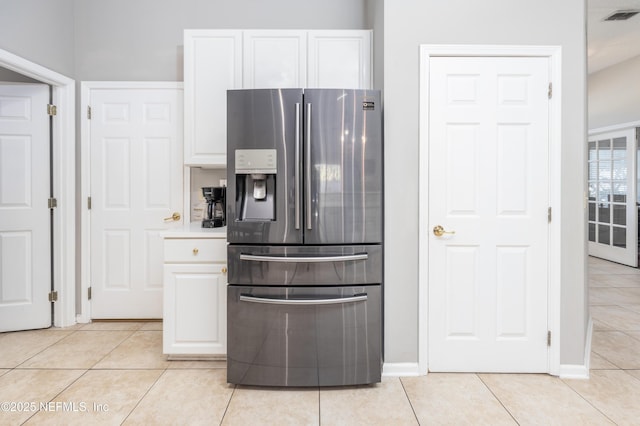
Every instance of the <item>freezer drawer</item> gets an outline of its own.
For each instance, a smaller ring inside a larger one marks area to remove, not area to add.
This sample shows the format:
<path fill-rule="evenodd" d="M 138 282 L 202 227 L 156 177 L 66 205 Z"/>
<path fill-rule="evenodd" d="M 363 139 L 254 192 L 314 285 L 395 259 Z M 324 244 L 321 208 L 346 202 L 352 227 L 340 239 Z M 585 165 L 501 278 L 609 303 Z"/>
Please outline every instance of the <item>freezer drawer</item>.
<path fill-rule="evenodd" d="M 327 285 L 331 286 L 346 285 L 380 284 L 382 280 L 382 245 L 322 246 L 257 246 L 229 245 L 228 250 L 228 282 L 231 284 L 260 286 L 265 285 L 314 285 L 318 286 Z"/>
<path fill-rule="evenodd" d="M 276 386 L 333 386 L 363 384 L 380 382 L 382 362 L 381 349 L 381 286 L 367 286 L 337 287 L 298 287 L 294 288 L 233 286 L 228 286 L 228 334 L 227 381 L 234 384 Z"/>

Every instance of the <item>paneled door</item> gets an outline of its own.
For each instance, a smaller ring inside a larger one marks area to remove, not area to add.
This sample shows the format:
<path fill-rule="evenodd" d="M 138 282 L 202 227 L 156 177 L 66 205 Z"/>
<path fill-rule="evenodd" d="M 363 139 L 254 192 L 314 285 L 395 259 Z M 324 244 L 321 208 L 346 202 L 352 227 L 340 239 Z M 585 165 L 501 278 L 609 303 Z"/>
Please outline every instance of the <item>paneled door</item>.
<path fill-rule="evenodd" d="M 50 152 L 49 119 L 47 108 L 49 97 L 49 86 L 42 84 L 18 84 L 2 83 L 0 87 L 0 332 L 51 327 L 52 307 L 47 296 L 51 290 L 51 253 L 50 210 L 47 205 L 50 194 Z"/>
<path fill-rule="evenodd" d="M 162 318 L 163 264 L 161 231 L 182 225 L 183 187 L 182 133 L 183 129 L 182 88 L 132 88 L 95 88 L 90 91 L 91 118 L 89 124 L 91 159 L 90 169 L 91 181 L 90 239 L 91 315 L 92 319 Z"/>
<path fill-rule="evenodd" d="M 429 252 L 429 354 L 429 371 L 470 372 L 548 372 L 547 319 L 548 300 L 549 112 L 549 59 L 540 57 L 435 57 L 430 59 L 429 74 Z"/>
<path fill-rule="evenodd" d="M 589 208 L 588 243 L 590 255 L 602 258 L 634 267 L 638 266 L 637 247 L 637 217 L 636 194 L 636 128 L 631 128 L 590 136 L 588 144 L 588 164 Z"/>

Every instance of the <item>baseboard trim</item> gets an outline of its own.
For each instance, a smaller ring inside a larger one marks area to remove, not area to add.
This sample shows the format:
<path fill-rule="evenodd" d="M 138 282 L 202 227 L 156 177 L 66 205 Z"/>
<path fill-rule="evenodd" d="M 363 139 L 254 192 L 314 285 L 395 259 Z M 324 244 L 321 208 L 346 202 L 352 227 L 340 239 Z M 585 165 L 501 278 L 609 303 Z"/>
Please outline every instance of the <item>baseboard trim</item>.
<path fill-rule="evenodd" d="M 589 379 L 589 369 L 584 365 L 580 365 L 560 364 L 560 372 L 559 377 L 565 379 Z"/>
<path fill-rule="evenodd" d="M 589 379 L 591 346 L 592 345 L 593 323 L 591 316 L 590 315 L 588 322 L 585 345 L 584 363 L 581 365 L 560 364 L 559 378 L 576 379 Z"/>
<path fill-rule="evenodd" d="M 83 314 L 77 314 L 76 317 L 76 323 L 84 324 L 92 322 L 91 321 L 91 320 L 87 315 Z"/>
<path fill-rule="evenodd" d="M 382 376 L 401 377 L 421 376 L 419 369 L 418 363 L 384 363 L 383 366 Z"/>

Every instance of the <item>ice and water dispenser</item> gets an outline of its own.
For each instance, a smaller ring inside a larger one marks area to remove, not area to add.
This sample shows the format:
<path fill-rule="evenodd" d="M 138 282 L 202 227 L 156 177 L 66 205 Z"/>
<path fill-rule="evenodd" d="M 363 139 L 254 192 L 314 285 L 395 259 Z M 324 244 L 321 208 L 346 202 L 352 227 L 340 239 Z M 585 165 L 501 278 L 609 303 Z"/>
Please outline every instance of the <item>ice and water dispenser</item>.
<path fill-rule="evenodd" d="M 275 221 L 275 197 L 277 162 L 277 151 L 273 149 L 237 149 L 235 153 L 236 202 L 237 220 L 244 221 Z"/>

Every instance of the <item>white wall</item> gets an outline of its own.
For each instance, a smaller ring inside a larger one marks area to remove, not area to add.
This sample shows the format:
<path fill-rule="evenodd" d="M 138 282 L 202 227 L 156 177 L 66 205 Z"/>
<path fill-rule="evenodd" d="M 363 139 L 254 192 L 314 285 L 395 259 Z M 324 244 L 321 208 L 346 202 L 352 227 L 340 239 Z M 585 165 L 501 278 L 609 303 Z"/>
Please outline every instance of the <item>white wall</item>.
<path fill-rule="evenodd" d="M 384 0 L 367 0 L 365 5 L 366 21 L 366 25 L 368 29 L 373 29 L 373 87 L 377 89 L 384 90 L 384 80 Z"/>
<path fill-rule="evenodd" d="M 2 67 L 0 67 L 0 82 L 15 82 L 34 83 L 38 83 L 38 81 L 30 78 L 21 74 L 15 72 Z"/>
<path fill-rule="evenodd" d="M 626 61 L 589 75 L 588 82 L 588 128 L 592 129 L 640 120 L 640 55 Z"/>
<path fill-rule="evenodd" d="M 73 54 L 74 40 L 73 0 L 0 0 L 0 48 L 38 64 L 71 78 L 74 78 L 74 58 Z"/>
<path fill-rule="evenodd" d="M 561 185 L 563 198 L 561 223 L 562 299 L 561 364 L 583 364 L 588 310 L 587 301 L 585 247 L 585 212 L 583 207 L 586 122 L 586 76 L 585 7 L 584 0 L 517 2 L 506 0 L 475 2 L 459 0 L 389 0 L 384 3 L 385 59 L 384 71 L 385 105 L 386 226 L 385 293 L 385 362 L 415 362 L 418 357 L 418 238 L 419 70 L 419 44 L 518 44 L 562 46 L 563 103 L 562 114 L 562 181 L 554 184 Z"/>
<path fill-rule="evenodd" d="M 365 29 L 365 0 L 334 0 L 312 1 L 288 0 L 134 0 L 76 0 L 75 5 L 76 47 L 75 51 L 77 80 L 156 80 L 183 81 L 183 30 L 200 28 L 279 29 Z"/>

